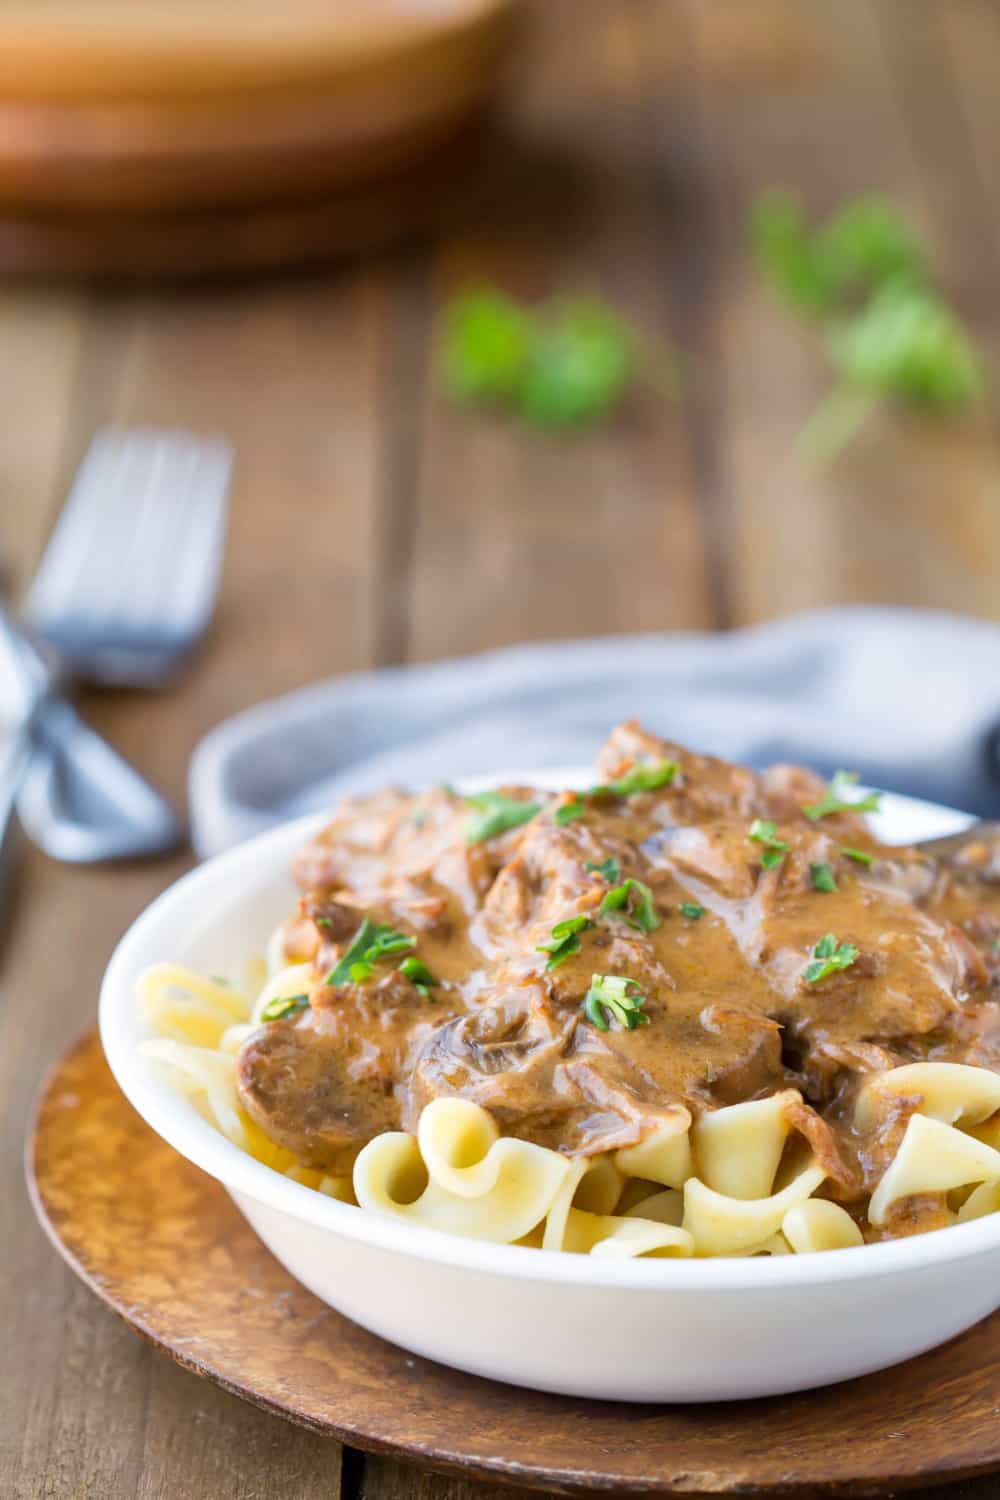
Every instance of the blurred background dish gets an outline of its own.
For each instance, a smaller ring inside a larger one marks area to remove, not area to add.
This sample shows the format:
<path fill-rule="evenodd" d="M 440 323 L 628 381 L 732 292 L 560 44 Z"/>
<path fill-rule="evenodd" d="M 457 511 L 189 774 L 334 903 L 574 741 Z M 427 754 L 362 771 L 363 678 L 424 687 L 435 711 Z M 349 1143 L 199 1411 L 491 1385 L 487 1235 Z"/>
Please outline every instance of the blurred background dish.
<path fill-rule="evenodd" d="M 85 3 L 0 7 L 0 264 L 9 269 L 108 271 L 217 269 L 219 236 L 258 246 L 242 256 L 251 263 L 303 257 L 314 244 L 324 252 L 363 248 L 426 223 L 403 176 L 420 164 L 422 200 L 446 197 L 450 180 L 466 158 L 454 143 L 483 113 L 510 58 L 519 31 L 516 0 L 440 0 L 426 5 L 394 0 L 363 4 L 228 7 L 224 4 L 135 6 Z M 377 229 L 348 227 L 359 213 L 373 221 L 372 199 L 381 205 Z M 156 240 L 174 242 L 156 258 L 146 246 Z M 229 264 L 240 264 L 240 250 L 230 248 Z"/>

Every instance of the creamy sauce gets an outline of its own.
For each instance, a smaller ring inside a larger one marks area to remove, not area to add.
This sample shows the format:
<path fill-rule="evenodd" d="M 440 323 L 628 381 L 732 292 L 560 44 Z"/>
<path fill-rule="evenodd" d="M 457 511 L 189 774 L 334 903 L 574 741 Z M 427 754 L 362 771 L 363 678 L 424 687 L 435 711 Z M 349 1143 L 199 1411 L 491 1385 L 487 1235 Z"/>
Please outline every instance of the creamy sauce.
<path fill-rule="evenodd" d="M 599 761 L 600 782 L 670 759 L 680 766 L 672 783 L 652 791 L 583 797 L 584 813 L 560 825 L 554 814 L 570 798 L 507 787 L 509 797 L 542 804 L 529 823 L 478 843 L 465 841 L 471 812 L 463 799 L 443 789 L 413 797 L 394 791 L 347 803 L 295 863 L 303 895 L 299 917 L 286 930 L 288 960 L 311 960 L 316 981 L 308 1009 L 294 1019 L 269 1023 L 246 1042 L 238 1062 L 241 1102 L 268 1134 L 311 1164 L 345 1170 L 364 1142 L 384 1129 L 414 1129 L 423 1104 L 441 1094 L 461 1094 L 491 1110 L 503 1131 L 578 1156 L 638 1143 L 679 1102 L 698 1112 L 796 1087 L 806 1099 L 791 1121 L 830 1173 L 827 1191 L 850 1204 L 867 1196 L 885 1169 L 916 1101 L 902 1101 L 863 1138 L 851 1128 L 854 1095 L 865 1074 L 919 1059 L 962 1061 L 1000 1070 L 1000 890 L 969 868 L 939 867 L 917 851 L 880 846 L 857 815 L 843 811 L 810 821 L 801 809 L 820 800 L 825 785 L 801 768 L 777 767 L 760 774 L 670 745 L 628 724 L 614 732 Z M 415 938 L 413 951 L 437 981 L 425 997 L 389 958 L 359 983 L 323 984 L 365 916 Z M 594 974 L 628 977 L 648 1024 L 599 1030 L 581 1008 Z M 631 877 L 649 887 L 659 924 L 651 932 L 629 924 L 633 911 L 598 912 L 609 888 Z M 805 978 L 817 944 L 828 933 L 857 950 L 855 961 L 813 984 Z M 543 951 L 557 922 L 589 916 L 577 950 L 552 970 Z M 787 849 L 770 869 L 762 863 L 766 845 L 748 836 L 754 819 L 771 820 Z M 815 865 L 829 866 L 836 889 L 815 889 Z M 942 1206 L 933 1199 L 906 1211 L 927 1222 Z M 866 865 L 844 854 L 845 847 L 871 855 Z M 592 868 L 614 860 L 614 879 Z"/>

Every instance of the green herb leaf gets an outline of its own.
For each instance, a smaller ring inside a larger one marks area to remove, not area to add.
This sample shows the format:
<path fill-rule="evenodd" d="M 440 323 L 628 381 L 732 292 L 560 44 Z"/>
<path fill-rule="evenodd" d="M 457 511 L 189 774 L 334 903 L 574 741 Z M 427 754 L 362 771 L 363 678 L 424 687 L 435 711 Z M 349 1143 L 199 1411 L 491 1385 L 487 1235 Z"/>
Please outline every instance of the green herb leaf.
<path fill-rule="evenodd" d="M 327 976 L 324 982 L 327 986 L 334 987 L 349 982 L 352 965 L 364 959 L 367 949 L 374 940 L 376 932 L 375 924 L 366 916 L 355 933 L 347 949 L 335 967 Z"/>
<path fill-rule="evenodd" d="M 805 970 L 804 977 L 807 984 L 814 985 L 834 973 L 848 968 L 856 961 L 859 949 L 848 942 L 840 943 L 832 933 L 828 933 L 817 943 L 812 952 L 811 959 Z"/>
<path fill-rule="evenodd" d="M 593 1025 L 604 1032 L 610 1030 L 610 1022 L 613 1018 L 625 1029 L 634 1029 L 642 1024 L 648 1024 L 649 1018 L 642 1010 L 645 998 L 639 990 L 637 982 L 625 977 L 594 974 L 588 991 L 582 1003 L 584 1014 Z"/>
<path fill-rule="evenodd" d="M 609 857 L 600 863 L 586 862 L 584 867 L 587 872 L 600 874 L 609 884 L 618 882 L 620 875 L 620 868 L 618 860 L 613 857 Z"/>
<path fill-rule="evenodd" d="M 925 279 L 923 258 L 911 228 L 896 206 L 882 197 L 863 197 L 847 203 L 819 229 L 809 229 L 800 200 L 792 194 L 773 190 L 760 195 L 753 206 L 750 226 L 752 243 L 761 269 L 784 300 L 797 310 L 824 314 L 869 294 L 901 277 L 917 285 Z"/>
<path fill-rule="evenodd" d="M 859 864 L 866 866 L 872 866 L 874 856 L 866 851 L 860 849 L 843 846 L 841 851 L 844 856 Z"/>
<path fill-rule="evenodd" d="M 412 956 L 403 960 L 399 966 L 399 971 L 412 982 L 415 988 L 426 998 L 432 998 L 429 993 L 430 987 L 436 986 L 439 982 L 423 962 L 417 958 Z"/>
<path fill-rule="evenodd" d="M 663 761 L 654 765 L 636 765 L 622 777 L 605 784 L 601 784 L 591 789 L 590 796 L 609 796 L 624 797 L 639 792 L 653 790 L 672 784 L 680 768 L 678 763 L 673 761 Z"/>
<path fill-rule="evenodd" d="M 882 793 L 874 792 L 860 799 L 846 800 L 845 795 L 858 781 L 858 773 L 838 770 L 834 775 L 822 799 L 818 803 L 802 807 L 803 814 L 812 821 L 816 821 L 828 815 L 844 812 L 878 812 Z"/>
<path fill-rule="evenodd" d="M 698 903 L 685 901 L 680 905 L 679 910 L 684 917 L 690 920 L 698 920 L 705 912 L 705 908 Z"/>
<path fill-rule="evenodd" d="M 370 964 L 416 947 L 416 938 L 398 931 L 388 926 L 378 925 L 375 929 L 375 936 L 362 957 Z"/>
<path fill-rule="evenodd" d="M 281 996 L 275 997 L 266 1005 L 261 1013 L 261 1019 L 265 1022 L 288 1018 L 305 1010 L 309 1004 L 309 996 L 303 993 L 291 997 Z"/>
<path fill-rule="evenodd" d="M 820 892 L 832 893 L 837 890 L 836 880 L 830 865 L 824 862 L 810 863 L 810 875 L 813 889 Z"/>
<path fill-rule="evenodd" d="M 759 196 L 753 204 L 750 223 L 751 239 L 758 264 L 776 290 L 793 308 L 810 312 L 825 311 L 831 303 L 832 294 L 828 276 L 815 254 L 801 204 L 794 195 L 772 189 Z"/>
<path fill-rule="evenodd" d="M 546 970 L 550 971 L 556 969 L 571 956 L 580 950 L 580 934 L 594 925 L 592 919 L 584 914 L 563 920 L 552 927 L 550 943 L 538 945 L 537 950 L 549 954 Z"/>
<path fill-rule="evenodd" d="M 618 404 L 633 375 L 634 363 L 631 336 L 609 309 L 597 302 L 578 301 L 564 304 L 552 316 L 536 324 L 534 338 L 518 394 L 521 412 L 532 422 L 548 427 L 586 424 L 609 414 Z"/>
<path fill-rule="evenodd" d="M 494 790 L 465 797 L 466 804 L 475 811 L 467 821 L 464 830 L 465 842 L 474 844 L 516 828 L 531 820 L 541 809 L 542 803 L 535 801 L 525 801 L 509 797 Z"/>
<path fill-rule="evenodd" d="M 586 810 L 583 802 L 578 798 L 558 805 L 554 813 L 554 822 L 559 826 L 565 826 L 583 815 Z"/>
<path fill-rule="evenodd" d="M 444 315 L 441 339 L 441 360 L 445 382 L 451 395 L 458 400 L 513 400 L 520 391 L 531 356 L 536 334 L 533 319 L 513 300 L 492 287 L 469 288 L 452 299 Z"/>
<path fill-rule="evenodd" d="M 340 960 L 324 981 L 325 985 L 335 987 L 350 982 L 359 983 L 371 975 L 373 964 L 380 960 L 416 947 L 416 939 L 383 924 L 376 924 L 365 917 Z"/>
<path fill-rule="evenodd" d="M 621 910 L 627 911 L 626 920 L 631 927 L 646 932 L 654 931 L 660 926 L 662 920 L 656 908 L 652 892 L 646 883 L 630 878 L 611 889 L 604 895 L 599 908 L 599 914 L 604 915 Z"/>
<path fill-rule="evenodd" d="M 788 842 L 778 837 L 774 821 L 755 818 L 751 824 L 747 838 L 764 846 L 761 856 L 761 866 L 766 869 L 771 869 L 780 865 L 790 847 Z"/>

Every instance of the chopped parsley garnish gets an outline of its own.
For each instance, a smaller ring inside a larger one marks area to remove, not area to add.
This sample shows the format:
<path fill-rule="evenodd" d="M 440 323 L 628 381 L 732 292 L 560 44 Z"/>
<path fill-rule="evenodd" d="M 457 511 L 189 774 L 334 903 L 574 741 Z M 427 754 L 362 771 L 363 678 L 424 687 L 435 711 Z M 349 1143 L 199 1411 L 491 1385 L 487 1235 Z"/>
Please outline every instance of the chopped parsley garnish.
<path fill-rule="evenodd" d="M 764 846 L 761 856 L 761 864 L 764 869 L 771 869 L 781 864 L 790 847 L 788 842 L 778 837 L 775 822 L 757 818 L 752 821 L 748 834 L 749 839 Z"/>
<path fill-rule="evenodd" d="M 625 1029 L 634 1029 L 642 1024 L 648 1024 L 649 1018 L 641 1009 L 645 999 L 635 981 L 625 977 L 593 974 L 590 988 L 582 1003 L 584 1014 L 591 1023 L 601 1031 L 610 1030 L 610 1020 L 614 1019 Z"/>
<path fill-rule="evenodd" d="M 836 880 L 830 865 L 824 861 L 810 864 L 810 876 L 813 889 L 820 892 L 832 893 L 837 890 Z"/>
<path fill-rule="evenodd" d="M 376 924 L 366 917 L 362 922 L 347 949 L 333 970 L 326 976 L 325 985 L 333 987 L 350 982 L 359 983 L 371 975 L 373 963 L 416 947 L 416 939 L 386 925 Z"/>
<path fill-rule="evenodd" d="M 497 791 L 488 791 L 466 797 L 465 801 L 473 811 L 464 828 L 464 838 L 467 843 L 474 844 L 518 827 L 531 820 L 540 810 L 542 804 L 536 801 L 524 801 L 509 797 Z"/>
<path fill-rule="evenodd" d="M 331 918 L 321 915 L 314 918 L 315 925 L 324 928 L 331 928 L 333 924 Z"/>
<path fill-rule="evenodd" d="M 828 815 L 844 812 L 878 812 L 882 793 L 875 792 L 856 800 L 847 800 L 844 795 L 858 782 L 858 773 L 837 769 L 823 797 L 818 803 L 802 807 L 803 814 L 812 821 L 816 821 Z"/>
<path fill-rule="evenodd" d="M 680 904 L 679 910 L 684 917 L 692 921 L 697 920 L 704 915 L 706 909 L 701 905 L 695 902 L 686 901 Z"/>
<path fill-rule="evenodd" d="M 651 932 L 660 926 L 662 920 L 656 908 L 652 892 L 648 886 L 639 880 L 630 878 L 611 889 L 604 895 L 599 908 L 599 914 L 604 915 L 617 911 L 625 911 L 628 925 L 640 931 Z"/>
<path fill-rule="evenodd" d="M 858 957 L 858 947 L 846 942 L 839 942 L 832 933 L 827 933 L 816 945 L 812 952 L 811 961 L 805 969 L 804 977 L 807 984 L 812 985 L 820 982 L 832 974 L 850 967 Z"/>
<path fill-rule="evenodd" d="M 844 856 L 859 864 L 866 866 L 870 866 L 873 862 L 873 855 L 863 850 L 844 846 L 841 851 Z"/>
<path fill-rule="evenodd" d="M 308 1007 L 309 999 L 307 994 L 303 993 L 292 996 L 277 996 L 266 1005 L 261 1013 L 261 1019 L 266 1022 L 287 1018 L 300 1013 Z"/>
<path fill-rule="evenodd" d="M 556 809 L 554 815 L 554 822 L 559 826 L 564 826 L 583 815 L 586 810 L 584 804 L 578 797 L 559 805 Z"/>
<path fill-rule="evenodd" d="M 399 966 L 399 971 L 412 982 L 417 991 L 426 998 L 432 998 L 429 992 L 431 987 L 436 986 L 439 982 L 423 962 L 415 957 L 411 956 L 404 959 Z"/>
<path fill-rule="evenodd" d="M 663 761 L 653 765 L 637 765 L 621 777 L 591 789 L 590 795 L 625 797 L 638 792 L 654 790 L 672 784 L 680 768 L 676 761 Z"/>
<path fill-rule="evenodd" d="M 609 884 L 618 883 L 620 876 L 620 868 L 618 860 L 614 857 L 609 857 L 600 863 L 586 862 L 584 867 L 587 872 L 600 874 Z"/>
<path fill-rule="evenodd" d="M 552 927 L 550 943 L 538 945 L 537 951 L 549 954 L 546 970 L 551 971 L 558 967 L 571 956 L 580 950 L 580 934 L 594 925 L 592 919 L 584 914 L 560 921 Z"/>

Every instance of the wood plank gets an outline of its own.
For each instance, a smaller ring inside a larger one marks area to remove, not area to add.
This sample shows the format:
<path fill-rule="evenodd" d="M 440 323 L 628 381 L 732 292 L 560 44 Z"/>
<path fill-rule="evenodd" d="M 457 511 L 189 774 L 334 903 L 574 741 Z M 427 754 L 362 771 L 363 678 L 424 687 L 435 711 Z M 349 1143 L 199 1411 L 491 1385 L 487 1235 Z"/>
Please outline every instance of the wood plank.
<path fill-rule="evenodd" d="M 88 317 L 88 301 L 79 291 L 0 290 L 0 405 L 3 411 L 5 440 L 0 451 L 0 587 L 16 590 L 25 582 L 40 549 L 64 480 L 65 452 L 72 416 L 70 401 L 83 354 Z"/>
<path fill-rule="evenodd" d="M 823 3 L 790 1 L 768 9 L 769 24 L 791 33 L 807 31 L 802 54 L 822 59 L 805 80 L 788 79 L 763 89 L 722 87 L 711 73 L 699 70 L 697 88 L 701 192 L 689 206 L 717 253 L 714 294 L 716 321 L 706 359 L 710 384 L 717 393 L 719 461 L 725 484 L 730 588 L 737 620 L 750 621 L 824 604 L 866 600 L 993 612 L 998 519 L 993 438 L 982 419 L 940 425 L 882 414 L 837 462 L 824 468 L 806 467 L 794 452 L 795 435 L 830 385 L 818 338 L 780 308 L 762 286 L 747 253 L 746 218 L 755 193 L 776 183 L 800 190 L 813 212 L 824 213 L 849 195 L 877 190 L 893 197 L 940 248 L 961 234 L 928 199 L 900 114 L 872 8 L 865 0 L 846 0 L 834 13 Z M 732 6 L 687 6 L 699 50 L 719 50 L 711 32 L 728 24 Z M 889 11 L 901 31 L 901 8 Z"/>
<path fill-rule="evenodd" d="M 175 688 L 155 697 L 113 693 L 85 694 L 84 711 L 140 768 L 181 801 L 189 752 L 200 735 L 222 715 L 326 673 L 370 664 L 378 635 L 381 362 L 385 329 L 382 272 L 278 282 L 265 289 L 176 290 L 159 298 L 106 297 L 101 304 L 85 365 L 104 379 L 80 393 L 80 438 L 99 420 L 175 422 L 226 432 L 238 445 L 230 543 L 218 620 L 210 642 Z M 136 914 L 187 862 L 185 858 L 110 870 L 57 868 L 36 854 L 25 859 L 15 923 L 3 976 L 4 1008 L 0 1023 L 0 1086 L 7 1116 L 3 1129 L 5 1188 L 18 1204 L 4 1296 L 8 1349 L 21 1373 L 4 1426 L 10 1450 L 0 1457 L 0 1493 L 111 1499 L 136 1495 L 245 1496 L 276 1491 L 297 1474 L 305 1495 L 337 1494 L 338 1462 L 336 1447 L 259 1416 L 160 1362 L 80 1289 L 44 1245 L 24 1202 L 18 1156 L 31 1094 L 43 1067 L 93 1013 L 100 974 L 116 939 Z M 18 459 L 43 489 L 45 445 L 40 442 Z M 17 543 L 30 553 L 36 516 L 18 516 Z"/>
<path fill-rule="evenodd" d="M 616 424 L 589 432 L 549 435 L 505 419 L 455 409 L 430 379 L 411 500 L 415 510 L 415 567 L 410 654 L 424 659 L 526 639 L 711 624 L 712 606 L 684 412 L 661 395 L 638 395 Z M 669 287 L 675 251 L 660 226 L 658 164 L 650 145 L 641 86 L 643 62 L 635 7 L 568 2 L 535 8 L 536 35 L 508 130 L 532 165 L 512 174 L 489 221 L 447 240 L 435 255 L 428 298 L 435 309 L 458 285 L 485 278 L 529 299 L 575 287 L 596 288 L 652 336 L 671 338 L 673 317 Z"/>

